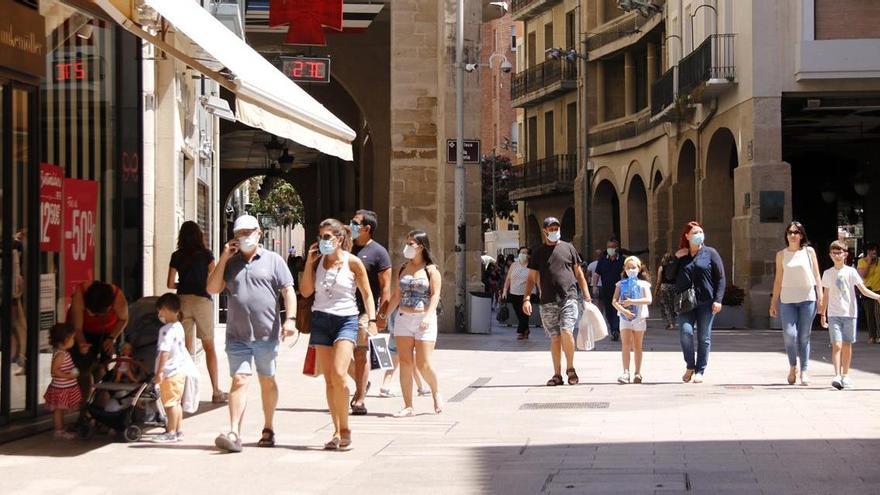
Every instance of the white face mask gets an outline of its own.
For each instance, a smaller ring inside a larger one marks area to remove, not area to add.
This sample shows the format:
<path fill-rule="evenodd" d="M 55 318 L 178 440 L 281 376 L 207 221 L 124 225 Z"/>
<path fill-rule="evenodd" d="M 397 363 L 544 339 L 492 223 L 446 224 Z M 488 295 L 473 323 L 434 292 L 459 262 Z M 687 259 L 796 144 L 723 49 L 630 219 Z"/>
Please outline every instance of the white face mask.
<path fill-rule="evenodd" d="M 417 253 L 417 249 L 414 246 L 407 244 L 404 248 L 403 252 L 403 256 L 407 259 L 413 259 Z"/>
<path fill-rule="evenodd" d="M 253 251 L 258 246 L 259 236 L 259 232 L 255 232 L 249 236 L 239 239 L 239 248 L 242 252 L 249 253 Z"/>
<path fill-rule="evenodd" d="M 519 261 L 524 264 L 527 263 L 528 259 L 528 255 L 525 253 L 520 253 L 518 256 Z"/>
<path fill-rule="evenodd" d="M 158 318 L 161 322 L 163 324 L 167 324 L 166 318 L 165 317 L 160 315 Z"/>
<path fill-rule="evenodd" d="M 550 242 L 558 242 L 561 238 L 561 231 L 557 230 L 558 231 L 552 231 L 547 233 L 547 237 Z"/>
<path fill-rule="evenodd" d="M 639 269 L 628 269 L 627 268 L 626 273 L 629 278 L 635 278 L 637 277 L 639 273 Z"/>

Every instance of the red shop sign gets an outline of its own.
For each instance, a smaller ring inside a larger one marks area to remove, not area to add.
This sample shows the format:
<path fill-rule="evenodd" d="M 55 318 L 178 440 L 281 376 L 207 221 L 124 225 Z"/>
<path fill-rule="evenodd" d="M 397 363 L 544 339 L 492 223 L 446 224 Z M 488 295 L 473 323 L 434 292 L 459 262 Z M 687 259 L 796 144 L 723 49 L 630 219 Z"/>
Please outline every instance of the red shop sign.
<path fill-rule="evenodd" d="M 44 252 L 57 252 L 61 250 L 62 232 L 63 188 L 64 172 L 62 167 L 45 163 L 40 163 L 40 207 L 41 217 L 40 240 L 40 250 Z"/>
<path fill-rule="evenodd" d="M 95 236 L 98 200 L 98 185 L 96 181 L 73 179 L 64 179 L 64 247 L 65 297 L 68 304 L 71 296 L 80 283 L 94 279 L 94 264 Z"/>

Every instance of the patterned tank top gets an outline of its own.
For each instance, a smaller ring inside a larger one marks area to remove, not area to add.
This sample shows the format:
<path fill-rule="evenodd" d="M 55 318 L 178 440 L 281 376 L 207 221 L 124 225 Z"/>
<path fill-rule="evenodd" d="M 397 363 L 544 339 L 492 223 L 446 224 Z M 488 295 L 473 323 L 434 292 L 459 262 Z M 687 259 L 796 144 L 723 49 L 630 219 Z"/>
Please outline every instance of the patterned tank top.
<path fill-rule="evenodd" d="M 64 350 L 56 350 L 53 355 L 53 362 L 57 355 L 61 354 L 61 360 L 60 371 L 64 373 L 70 373 L 75 367 L 71 356 L 69 352 Z M 57 388 L 65 388 L 77 386 L 77 380 L 74 378 L 57 378 L 53 377 L 50 385 Z"/>

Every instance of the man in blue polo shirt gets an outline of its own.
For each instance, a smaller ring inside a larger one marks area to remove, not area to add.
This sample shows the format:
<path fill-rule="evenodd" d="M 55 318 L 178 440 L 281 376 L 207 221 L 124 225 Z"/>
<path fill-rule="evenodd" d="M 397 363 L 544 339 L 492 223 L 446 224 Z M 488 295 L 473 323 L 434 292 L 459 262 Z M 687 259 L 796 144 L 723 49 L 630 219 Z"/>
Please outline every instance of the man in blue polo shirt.
<path fill-rule="evenodd" d="M 623 270 L 624 261 L 620 251 L 618 239 L 612 237 L 606 244 L 606 253 L 599 259 L 593 275 L 593 285 L 596 297 L 602 299 L 605 316 L 608 323 L 612 340 L 617 341 L 620 336 L 618 311 L 611 305 L 616 285 L 621 278 Z M 601 280 L 601 287 L 596 285 Z"/>
<path fill-rule="evenodd" d="M 214 295 L 226 289 L 228 305 L 226 341 L 226 351 L 233 380 L 229 395 L 230 431 L 216 438 L 215 444 L 218 448 L 231 452 L 241 452 L 240 428 L 246 403 L 248 379 L 256 372 L 259 379 L 264 416 L 264 429 L 257 445 L 261 447 L 274 447 L 273 419 L 278 397 L 277 385 L 274 377 L 279 340 L 296 335 L 296 298 L 291 274 L 283 258 L 274 252 L 263 249 L 259 243 L 262 232 L 256 218 L 250 215 L 241 215 L 233 224 L 234 239 L 228 242 L 207 282 L 207 290 Z M 286 317 L 282 325 L 278 300 L 279 292 L 283 295 Z"/>

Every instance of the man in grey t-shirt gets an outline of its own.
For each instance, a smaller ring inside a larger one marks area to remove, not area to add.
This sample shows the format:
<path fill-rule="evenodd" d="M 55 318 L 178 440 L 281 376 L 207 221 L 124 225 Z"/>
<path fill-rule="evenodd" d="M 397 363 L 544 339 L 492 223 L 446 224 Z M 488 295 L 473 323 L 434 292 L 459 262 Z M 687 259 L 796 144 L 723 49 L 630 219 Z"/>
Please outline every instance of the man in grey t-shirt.
<path fill-rule="evenodd" d="M 226 351 L 233 380 L 229 396 L 230 431 L 214 440 L 217 447 L 230 452 L 241 452 L 240 427 L 245 408 L 248 380 L 255 370 L 259 378 L 265 422 L 258 447 L 274 447 L 273 419 L 278 397 L 277 385 L 274 377 L 279 340 L 296 335 L 296 298 L 291 274 L 284 260 L 276 253 L 264 249 L 258 244 L 262 233 L 256 217 L 244 215 L 235 220 L 234 239 L 227 243 L 213 271 L 208 277 L 207 290 L 214 295 L 226 289 L 228 304 L 226 342 Z M 278 302 L 279 291 L 283 295 L 286 312 L 286 318 L 282 324 Z"/>

